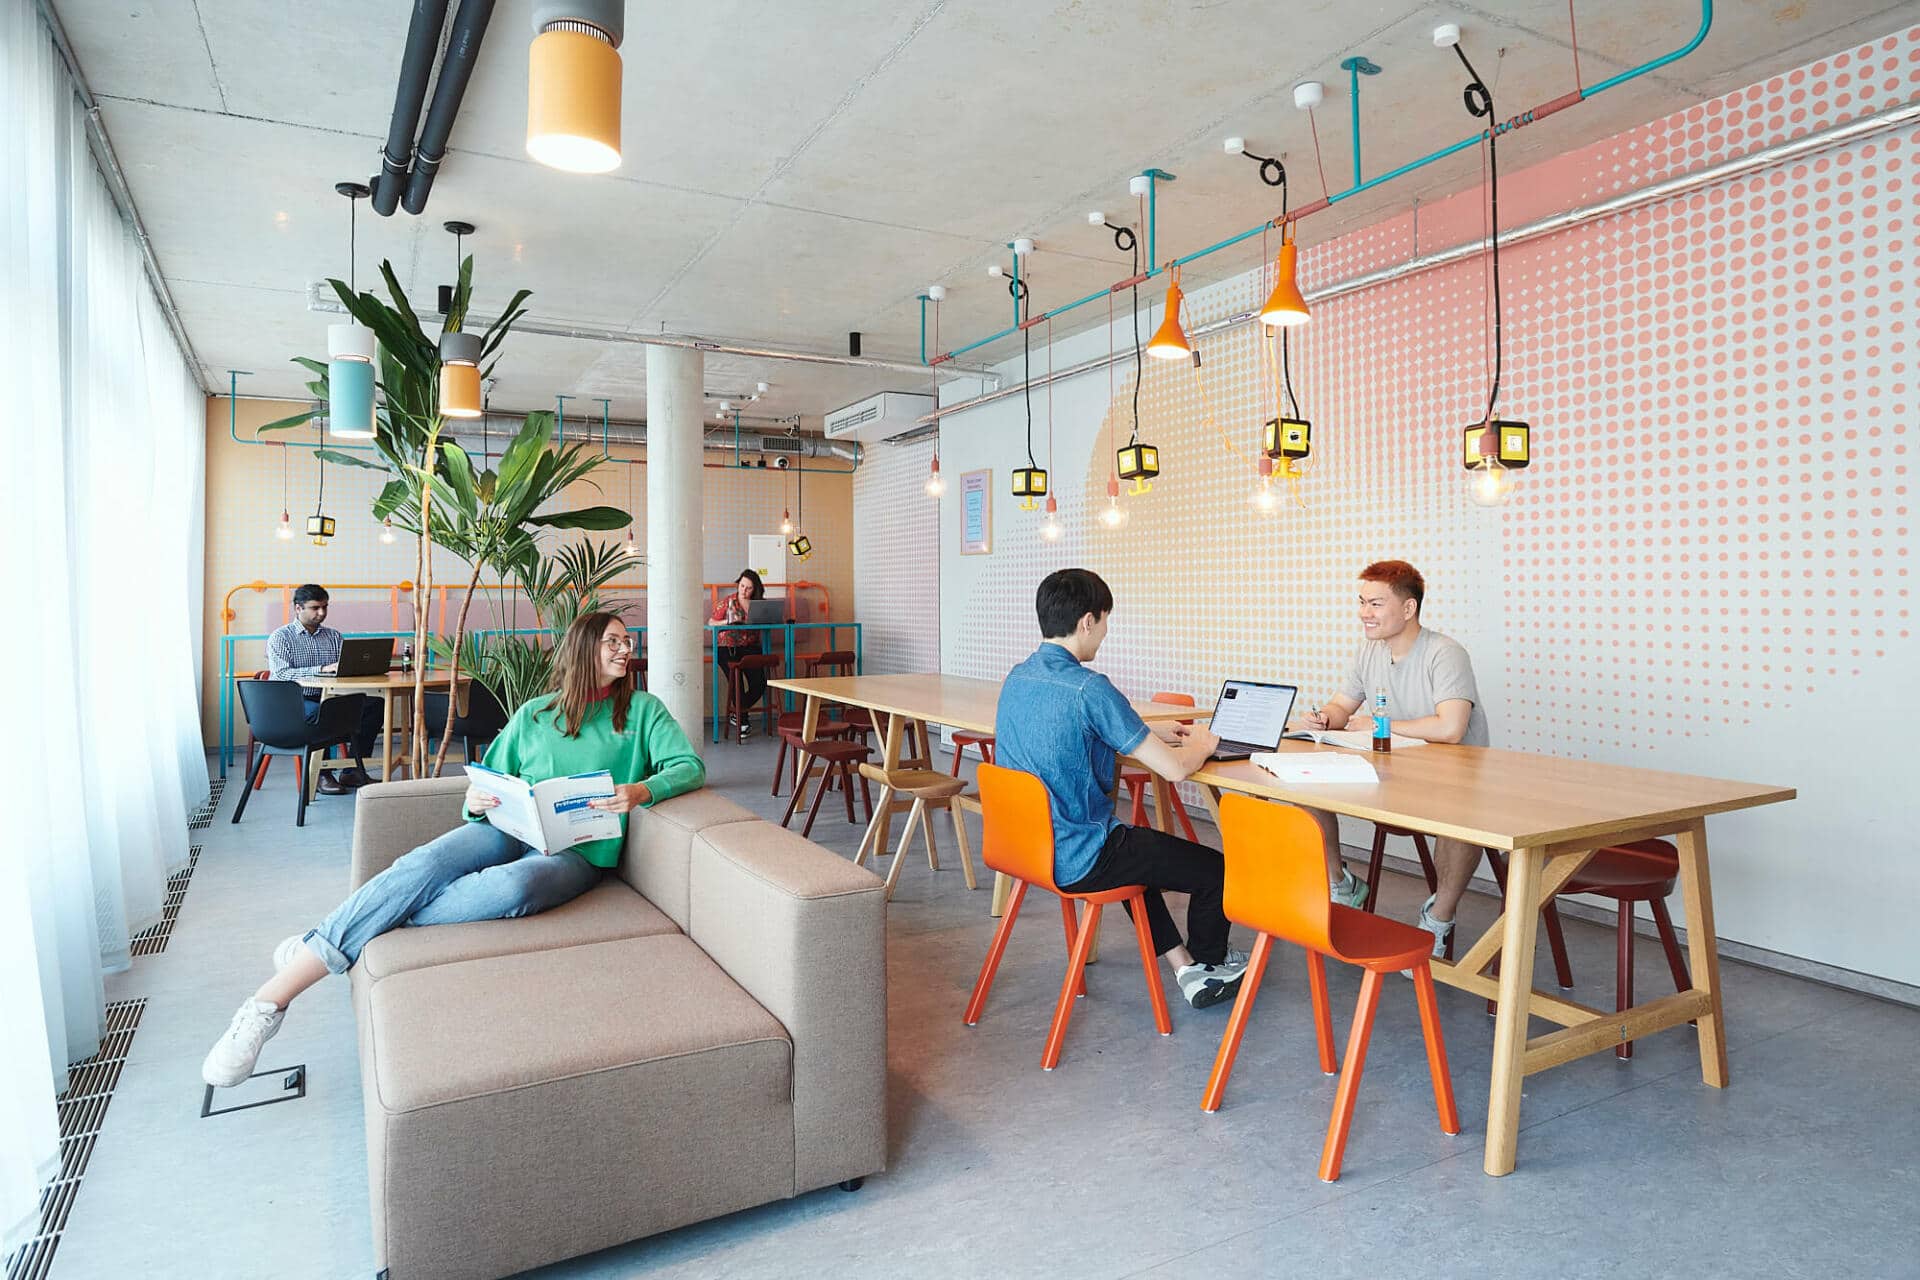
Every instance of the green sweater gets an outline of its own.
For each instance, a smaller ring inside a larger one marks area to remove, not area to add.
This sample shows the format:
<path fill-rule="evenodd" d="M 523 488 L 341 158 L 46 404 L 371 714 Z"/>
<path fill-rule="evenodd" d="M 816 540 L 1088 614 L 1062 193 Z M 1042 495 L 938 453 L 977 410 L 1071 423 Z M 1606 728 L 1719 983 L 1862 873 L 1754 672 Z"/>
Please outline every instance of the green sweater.
<path fill-rule="evenodd" d="M 651 796 L 648 805 L 697 789 L 705 782 L 705 766 L 662 701 L 650 694 L 636 690 L 629 706 L 625 730 L 616 734 L 612 724 L 612 698 L 593 703 L 576 736 L 561 733 L 553 694 L 523 703 L 486 752 L 485 767 L 535 783 L 558 777 L 607 770 L 616 784 L 646 783 Z M 597 867 L 614 868 L 619 862 L 624 841 L 620 838 L 577 844 L 573 850 Z M 484 817 L 467 813 L 468 821 L 484 821 Z M 621 814 L 623 837 L 626 822 Z"/>

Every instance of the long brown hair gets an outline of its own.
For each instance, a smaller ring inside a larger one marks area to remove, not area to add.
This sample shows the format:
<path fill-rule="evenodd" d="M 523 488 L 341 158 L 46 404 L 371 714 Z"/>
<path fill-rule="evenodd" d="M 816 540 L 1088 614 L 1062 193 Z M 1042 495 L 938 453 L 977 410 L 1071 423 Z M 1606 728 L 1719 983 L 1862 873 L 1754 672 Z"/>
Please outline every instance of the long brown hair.
<path fill-rule="evenodd" d="M 554 694 L 551 704 L 561 730 L 569 738 L 578 734 L 600 692 L 599 654 L 603 637 L 618 616 L 610 612 L 594 611 L 576 617 L 557 645 L 550 693 Z M 612 721 L 615 732 L 624 731 L 636 683 L 632 668 L 611 686 Z"/>

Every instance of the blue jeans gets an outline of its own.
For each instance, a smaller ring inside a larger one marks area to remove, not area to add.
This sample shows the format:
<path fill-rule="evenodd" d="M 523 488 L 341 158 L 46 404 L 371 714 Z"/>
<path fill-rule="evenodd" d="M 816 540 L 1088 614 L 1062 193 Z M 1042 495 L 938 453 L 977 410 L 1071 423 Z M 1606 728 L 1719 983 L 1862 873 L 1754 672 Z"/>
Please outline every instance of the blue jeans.
<path fill-rule="evenodd" d="M 545 855 L 485 822 L 467 823 L 409 852 L 362 885 L 302 940 L 336 974 L 348 970 L 373 938 L 396 927 L 472 922 L 530 915 L 564 904 L 595 886 L 602 871 L 573 850 Z"/>

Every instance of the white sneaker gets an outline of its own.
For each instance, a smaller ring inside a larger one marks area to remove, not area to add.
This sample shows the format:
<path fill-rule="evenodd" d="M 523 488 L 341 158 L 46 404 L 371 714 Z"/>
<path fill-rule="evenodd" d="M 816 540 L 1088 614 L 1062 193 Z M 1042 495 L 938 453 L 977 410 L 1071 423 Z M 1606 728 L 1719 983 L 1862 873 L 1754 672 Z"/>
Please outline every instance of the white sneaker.
<path fill-rule="evenodd" d="M 1440 921 L 1431 916 L 1430 911 L 1437 898 L 1436 894 L 1426 899 L 1422 906 L 1418 922 L 1418 927 L 1433 934 L 1434 938 L 1431 954 L 1432 958 L 1443 958 L 1454 927 L 1454 920 Z"/>
<path fill-rule="evenodd" d="M 1367 885 L 1354 876 L 1350 869 L 1343 870 L 1343 880 L 1338 884 L 1330 887 L 1329 896 L 1334 903 L 1355 909 L 1363 908 L 1369 893 Z"/>
<path fill-rule="evenodd" d="M 272 955 L 272 961 L 276 972 L 284 969 L 306 951 L 304 943 L 304 934 L 295 934 L 281 941 L 275 948 Z"/>
<path fill-rule="evenodd" d="M 212 1049 L 203 1063 L 202 1074 L 206 1083 L 215 1087 L 234 1087 L 250 1077 L 264 1044 L 277 1032 L 286 1012 L 268 1002 L 248 998 L 240 1007 L 227 1030 Z"/>

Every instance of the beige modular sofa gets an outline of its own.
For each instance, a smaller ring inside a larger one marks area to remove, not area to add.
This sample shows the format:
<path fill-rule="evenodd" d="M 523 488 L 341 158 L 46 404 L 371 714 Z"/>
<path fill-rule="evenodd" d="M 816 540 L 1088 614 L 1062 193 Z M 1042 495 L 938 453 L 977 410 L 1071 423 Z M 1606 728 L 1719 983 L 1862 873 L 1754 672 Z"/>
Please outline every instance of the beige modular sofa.
<path fill-rule="evenodd" d="M 861 1178 L 885 1167 L 885 901 L 878 877 L 711 792 L 699 791 L 632 814 L 620 872 L 564 907 L 528 918 L 396 930 L 373 940 L 351 972 L 363 1083 L 375 1259 L 391 1280 L 494 1278 L 741 1209 Z M 456 778 L 375 785 L 358 792 L 352 866 L 354 886 L 458 822 L 464 781 Z"/>

